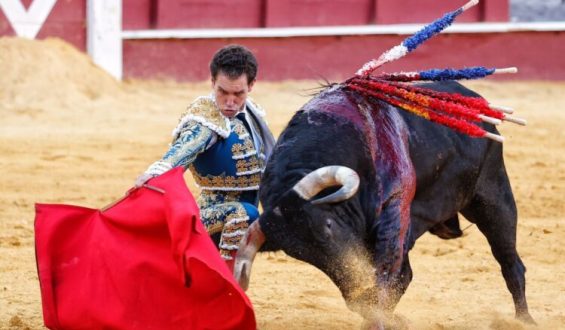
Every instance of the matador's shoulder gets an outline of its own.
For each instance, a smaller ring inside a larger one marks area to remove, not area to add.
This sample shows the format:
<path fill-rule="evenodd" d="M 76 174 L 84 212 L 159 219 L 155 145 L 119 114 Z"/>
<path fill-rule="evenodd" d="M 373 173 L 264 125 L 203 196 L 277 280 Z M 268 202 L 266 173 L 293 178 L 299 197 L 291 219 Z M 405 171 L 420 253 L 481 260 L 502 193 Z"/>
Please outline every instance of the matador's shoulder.
<path fill-rule="evenodd" d="M 231 129 L 230 120 L 222 115 L 214 100 L 211 96 L 200 96 L 188 106 L 186 111 L 182 115 L 177 126 L 173 132 L 173 136 L 177 136 L 182 131 L 183 127 L 191 121 L 196 122 L 208 128 L 224 138 L 229 136 Z"/>
<path fill-rule="evenodd" d="M 266 113 L 264 109 L 257 103 L 252 98 L 248 97 L 246 101 L 248 107 L 252 109 L 255 114 L 260 116 L 260 117 L 264 118 L 266 117 Z"/>

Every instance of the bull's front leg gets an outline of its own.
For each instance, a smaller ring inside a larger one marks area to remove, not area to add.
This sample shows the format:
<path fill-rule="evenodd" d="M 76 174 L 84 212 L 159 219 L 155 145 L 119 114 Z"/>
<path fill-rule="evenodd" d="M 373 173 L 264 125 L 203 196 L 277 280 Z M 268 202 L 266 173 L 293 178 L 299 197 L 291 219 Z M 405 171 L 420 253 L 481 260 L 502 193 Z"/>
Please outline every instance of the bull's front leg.
<path fill-rule="evenodd" d="M 375 268 L 376 286 L 375 300 L 377 309 L 377 315 L 373 320 L 367 319 L 368 328 L 402 328 L 406 326 L 405 322 L 393 316 L 393 311 L 399 300 L 406 290 L 412 278 L 412 272 L 409 262 L 407 244 L 410 216 L 410 206 L 411 198 L 410 194 L 399 194 L 389 200 L 382 209 L 372 233 L 375 240 L 374 259 Z"/>

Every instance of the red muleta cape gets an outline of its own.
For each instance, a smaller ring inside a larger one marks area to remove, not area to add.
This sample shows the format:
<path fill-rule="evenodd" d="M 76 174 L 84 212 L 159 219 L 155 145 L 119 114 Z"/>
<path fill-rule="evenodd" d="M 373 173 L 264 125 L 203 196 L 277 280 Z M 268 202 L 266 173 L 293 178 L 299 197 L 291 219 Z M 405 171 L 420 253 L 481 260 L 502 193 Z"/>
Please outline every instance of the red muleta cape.
<path fill-rule="evenodd" d="M 256 321 L 250 301 L 234 279 L 200 221 L 198 207 L 184 182 L 182 169 L 176 168 L 150 181 L 150 185 L 162 189 L 164 193 L 146 188 L 134 189 L 121 201 L 104 211 L 68 205 L 36 204 L 35 232 L 36 255 L 45 326 L 54 329 L 256 329 Z"/>

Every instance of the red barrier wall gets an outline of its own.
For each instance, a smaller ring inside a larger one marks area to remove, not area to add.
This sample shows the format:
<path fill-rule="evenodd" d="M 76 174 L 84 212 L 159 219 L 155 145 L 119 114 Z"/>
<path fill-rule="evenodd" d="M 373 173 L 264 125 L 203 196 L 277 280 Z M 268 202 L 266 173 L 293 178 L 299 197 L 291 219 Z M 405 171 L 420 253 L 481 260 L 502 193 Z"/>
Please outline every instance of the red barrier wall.
<path fill-rule="evenodd" d="M 383 35 L 367 36 L 301 37 L 286 38 L 123 40 L 124 78 L 152 78 L 165 77 L 180 80 L 200 80 L 208 78 L 208 61 L 217 48 L 229 43 L 245 44 L 255 51 L 261 64 L 260 78 L 268 80 L 316 78 L 341 79 L 349 76 L 365 62 L 403 40 L 407 36 Z M 123 0 L 123 30 L 178 28 L 315 26 L 317 25 L 342 25 L 429 22 L 443 13 L 467 2 L 463 0 L 439 1 L 433 0 L 216 0 Z M 565 79 L 565 66 L 562 59 L 565 52 L 565 32 L 514 32 L 498 33 L 442 34 L 404 59 L 383 67 L 388 71 L 481 65 L 502 67 L 515 65 L 520 68 L 520 74 L 506 77 L 529 79 Z M 86 47 L 86 0 L 58 0 L 36 38 L 61 37 L 83 51 Z M 463 14 L 457 22 L 506 21 L 508 16 L 508 0 L 482 0 L 480 5 Z M 14 32 L 4 13 L 0 10 L 0 36 L 12 36 Z M 33 0 L 22 0 L 27 9 Z"/>
<path fill-rule="evenodd" d="M 404 0 L 400 1 L 390 0 L 376 0 L 376 21 L 380 24 L 413 23 L 425 23 L 430 22 L 438 18 L 441 13 L 445 13 L 453 10 L 467 2 L 466 0 L 460 1 L 414 0 Z M 468 10 L 456 20 L 459 22 L 477 22 L 482 21 L 482 15 L 484 8 L 483 2 L 478 5 Z M 506 0 L 504 3 L 508 3 Z"/>
<path fill-rule="evenodd" d="M 208 80 L 208 64 L 211 57 L 218 48 L 229 43 L 239 43 L 247 46 L 257 55 L 260 65 L 259 78 L 267 80 L 325 78 L 339 80 L 350 76 L 366 62 L 376 57 L 389 48 L 401 42 L 406 36 L 377 35 L 372 36 L 314 37 L 239 39 L 148 40 L 128 40 L 124 42 L 124 76 L 139 78 L 166 77 L 183 81 Z M 390 72 L 402 70 L 418 70 L 450 67 L 457 68 L 481 65 L 489 67 L 501 67 L 518 66 L 520 71 L 517 75 L 508 75 L 498 76 L 504 79 L 546 79 L 561 80 L 565 79 L 565 68 L 562 55 L 565 51 L 565 32 L 514 32 L 509 33 L 453 34 L 442 34 L 422 46 L 418 50 L 402 59 L 384 66 L 383 70 Z"/>
<path fill-rule="evenodd" d="M 156 28 L 199 28 L 203 27 L 210 28 L 239 28 L 260 27 L 262 18 L 262 0 L 209 0 L 205 1 L 199 0 L 159 0 L 157 7 L 157 23 Z"/>
<path fill-rule="evenodd" d="M 427 0 L 265 0 L 123 0 L 124 11 L 124 29 L 207 28 L 277 27 L 358 25 L 410 23 L 425 23 L 434 20 L 442 13 L 453 10 L 464 4 L 469 0 L 451 0 L 447 1 Z M 472 8 L 460 18 L 458 22 L 508 21 L 509 13 L 509 0 L 482 0 L 476 7 Z"/>
<path fill-rule="evenodd" d="M 374 4 L 375 0 L 335 0 L 331 1 L 319 0 L 309 0 L 305 1 L 293 0 L 266 0 L 265 21 L 265 27 L 311 26 L 359 25 L 364 25 L 374 23 Z"/>
<path fill-rule="evenodd" d="M 184 28 L 238 28 L 355 25 L 429 22 L 443 13 L 467 2 L 466 0 L 437 1 L 433 0 L 247 0 L 123 0 L 123 30 L 130 30 Z M 86 50 L 86 0 L 58 0 L 36 38 L 57 37 L 64 39 L 82 50 Z M 508 0 L 482 0 L 478 7 L 471 9 L 460 18 L 458 22 L 508 21 Z M 0 9 L 0 35 L 14 36 L 14 32 L 4 13 Z M 34 0 L 12 0 L 21 2 L 27 9 Z"/>
<path fill-rule="evenodd" d="M 79 49 L 86 50 L 86 0 L 59 0 L 56 3 L 37 36 L 36 39 L 43 39 L 49 37 L 56 37 L 61 38 L 72 44 Z M 0 36 L 14 36 L 15 33 L 4 13 L 0 9 Z M 27 9 L 33 0 L 25 0 L 21 2 Z M 16 2 L 21 0 L 12 0 Z"/>
<path fill-rule="evenodd" d="M 155 27 L 155 16 L 154 14 L 156 10 L 154 7 L 156 2 L 153 0 L 122 0 L 122 28 L 125 30 L 140 30 L 151 29 Z"/>

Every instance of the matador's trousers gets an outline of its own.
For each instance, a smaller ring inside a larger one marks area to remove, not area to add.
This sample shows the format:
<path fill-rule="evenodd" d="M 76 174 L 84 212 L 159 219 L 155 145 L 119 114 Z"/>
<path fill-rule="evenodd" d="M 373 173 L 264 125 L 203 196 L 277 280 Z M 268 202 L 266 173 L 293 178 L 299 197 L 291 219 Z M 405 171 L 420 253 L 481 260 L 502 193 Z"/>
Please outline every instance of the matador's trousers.
<path fill-rule="evenodd" d="M 231 260 L 237 251 L 241 240 L 250 224 L 259 217 L 257 195 L 257 191 L 219 191 L 203 190 L 197 201 L 200 208 L 200 213 L 201 219 L 209 234 L 215 241 L 218 245 L 221 256 L 226 260 Z"/>

